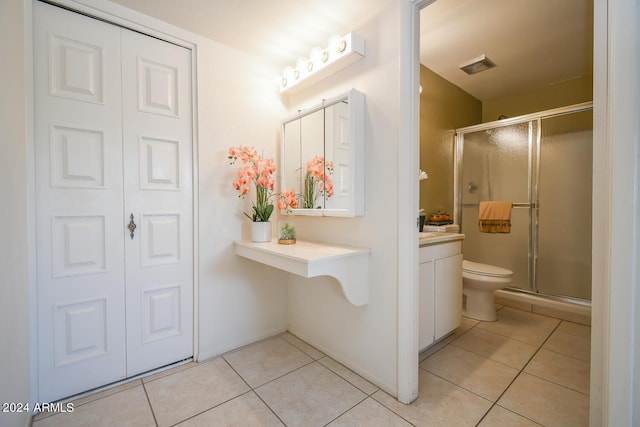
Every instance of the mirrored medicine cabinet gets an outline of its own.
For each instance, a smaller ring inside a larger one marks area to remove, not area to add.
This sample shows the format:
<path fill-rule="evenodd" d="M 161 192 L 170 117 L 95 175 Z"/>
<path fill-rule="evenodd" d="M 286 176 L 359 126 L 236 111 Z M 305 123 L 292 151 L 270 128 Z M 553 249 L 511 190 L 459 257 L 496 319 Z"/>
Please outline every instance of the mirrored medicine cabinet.
<path fill-rule="evenodd" d="M 285 120 L 282 125 L 281 178 L 281 189 L 288 191 L 295 188 L 299 196 L 299 207 L 283 213 L 298 215 L 354 217 L 364 215 L 364 110 L 365 98 L 364 94 L 353 89 L 345 94 L 324 101 L 319 105 L 300 111 L 296 115 Z"/>

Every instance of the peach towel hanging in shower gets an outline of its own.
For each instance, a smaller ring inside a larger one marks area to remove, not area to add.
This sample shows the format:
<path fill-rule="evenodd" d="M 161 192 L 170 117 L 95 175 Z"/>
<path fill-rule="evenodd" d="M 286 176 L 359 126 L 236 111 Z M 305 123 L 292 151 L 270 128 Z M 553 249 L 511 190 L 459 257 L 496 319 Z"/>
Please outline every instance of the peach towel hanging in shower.
<path fill-rule="evenodd" d="M 512 202 L 506 201 L 481 201 L 479 207 L 479 219 L 478 224 L 480 232 L 491 233 L 510 233 L 511 223 Z"/>

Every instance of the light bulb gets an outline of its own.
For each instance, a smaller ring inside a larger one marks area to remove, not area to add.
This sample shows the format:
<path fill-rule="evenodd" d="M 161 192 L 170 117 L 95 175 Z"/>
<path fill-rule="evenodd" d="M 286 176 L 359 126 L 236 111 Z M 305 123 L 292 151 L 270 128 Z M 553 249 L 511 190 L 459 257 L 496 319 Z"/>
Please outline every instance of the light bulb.
<path fill-rule="evenodd" d="M 305 57 L 299 57 L 296 63 L 296 69 L 300 71 L 301 74 L 306 74 L 310 72 L 313 68 L 313 62 L 309 59 L 303 58 Z"/>
<path fill-rule="evenodd" d="M 298 70 L 290 66 L 285 67 L 285 68 L 283 72 L 283 76 L 287 81 L 291 81 L 296 80 L 298 79 L 300 75 Z"/>
<path fill-rule="evenodd" d="M 339 46 L 341 39 L 341 37 L 334 35 L 329 40 L 329 45 L 328 43 L 329 48 L 332 52 L 334 51 L 339 52 Z"/>
<path fill-rule="evenodd" d="M 343 53 L 346 49 L 347 47 L 347 42 L 344 38 L 337 36 L 332 36 L 329 42 L 329 47 L 333 50 L 339 53 Z"/>
<path fill-rule="evenodd" d="M 328 53 L 326 49 L 323 49 L 319 47 L 314 47 L 311 52 L 311 58 L 314 62 L 319 64 L 327 62 L 329 54 Z"/>

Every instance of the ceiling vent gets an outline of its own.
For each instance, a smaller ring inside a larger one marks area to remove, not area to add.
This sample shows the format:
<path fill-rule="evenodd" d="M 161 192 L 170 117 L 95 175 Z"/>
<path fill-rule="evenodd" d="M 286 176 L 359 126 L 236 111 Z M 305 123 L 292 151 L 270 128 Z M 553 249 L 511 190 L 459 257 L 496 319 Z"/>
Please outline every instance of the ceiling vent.
<path fill-rule="evenodd" d="M 479 57 L 474 59 L 468 63 L 459 67 L 461 70 L 470 75 L 492 68 L 497 65 L 484 55 L 482 55 Z"/>

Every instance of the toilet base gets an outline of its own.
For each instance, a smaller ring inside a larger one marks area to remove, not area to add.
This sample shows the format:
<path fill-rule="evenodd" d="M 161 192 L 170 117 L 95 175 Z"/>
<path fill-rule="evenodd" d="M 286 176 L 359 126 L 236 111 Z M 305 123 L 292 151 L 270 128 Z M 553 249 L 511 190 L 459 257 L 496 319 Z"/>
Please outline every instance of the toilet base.
<path fill-rule="evenodd" d="M 466 298 L 464 298 L 463 309 L 463 315 L 476 320 L 493 322 L 497 320 L 497 317 L 494 298 L 493 291 L 477 291 L 470 289 L 463 289 L 463 293 Z"/>

